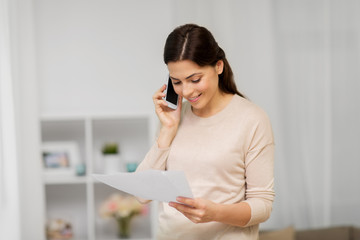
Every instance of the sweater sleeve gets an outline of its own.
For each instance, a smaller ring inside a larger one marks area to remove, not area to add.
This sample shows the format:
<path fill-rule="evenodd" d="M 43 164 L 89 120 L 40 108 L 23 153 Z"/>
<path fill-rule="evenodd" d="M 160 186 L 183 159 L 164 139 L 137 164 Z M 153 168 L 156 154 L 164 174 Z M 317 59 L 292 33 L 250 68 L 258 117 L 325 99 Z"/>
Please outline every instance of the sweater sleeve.
<path fill-rule="evenodd" d="M 248 203 L 251 209 L 251 218 L 247 225 L 249 226 L 266 221 L 270 216 L 272 209 L 272 204 L 275 196 L 274 189 L 274 176 L 273 172 L 274 168 L 274 146 L 273 135 L 270 122 L 266 116 L 266 114 L 254 129 L 245 161 L 246 173 L 246 202 Z"/>
<path fill-rule="evenodd" d="M 164 170 L 166 169 L 166 162 L 169 154 L 170 148 L 159 148 L 157 142 L 155 142 L 146 155 L 144 159 L 139 165 L 136 170 L 136 171 L 140 171 L 149 169 Z"/>

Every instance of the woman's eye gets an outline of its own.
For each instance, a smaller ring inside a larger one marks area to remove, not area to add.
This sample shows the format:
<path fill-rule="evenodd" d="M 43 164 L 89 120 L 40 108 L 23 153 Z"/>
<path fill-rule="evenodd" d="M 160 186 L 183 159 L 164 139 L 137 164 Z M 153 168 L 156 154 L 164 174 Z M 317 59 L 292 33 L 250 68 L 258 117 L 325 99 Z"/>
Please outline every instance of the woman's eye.
<path fill-rule="evenodd" d="M 200 82 L 200 79 L 196 79 L 198 80 L 192 80 L 193 83 L 196 83 Z"/>
<path fill-rule="evenodd" d="M 178 85 L 182 82 L 179 81 L 177 82 L 173 82 L 173 85 Z"/>

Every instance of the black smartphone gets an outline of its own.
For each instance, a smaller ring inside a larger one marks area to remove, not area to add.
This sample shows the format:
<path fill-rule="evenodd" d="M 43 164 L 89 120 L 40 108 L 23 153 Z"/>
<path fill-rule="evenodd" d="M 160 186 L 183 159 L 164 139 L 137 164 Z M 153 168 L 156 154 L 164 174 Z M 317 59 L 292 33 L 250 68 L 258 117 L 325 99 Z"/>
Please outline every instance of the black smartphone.
<path fill-rule="evenodd" d="M 170 78 L 171 77 L 168 77 L 168 81 L 167 86 L 165 100 L 168 104 L 168 108 L 169 107 L 175 110 L 176 108 L 177 110 L 178 100 L 178 95 L 174 90 L 172 82 Z"/>

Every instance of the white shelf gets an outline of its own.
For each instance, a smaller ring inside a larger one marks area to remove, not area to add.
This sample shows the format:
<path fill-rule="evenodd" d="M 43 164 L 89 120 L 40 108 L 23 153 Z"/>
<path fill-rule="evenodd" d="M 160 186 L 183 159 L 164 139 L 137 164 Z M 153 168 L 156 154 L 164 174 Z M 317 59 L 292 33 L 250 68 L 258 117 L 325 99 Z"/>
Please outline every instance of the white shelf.
<path fill-rule="evenodd" d="M 74 235 L 73 239 L 104 240 L 108 240 L 117 239 L 115 226 L 107 226 L 98 214 L 100 204 L 110 195 L 119 191 L 104 184 L 100 184 L 90 175 L 93 173 L 101 173 L 102 160 L 100 156 L 100 151 L 103 144 L 108 141 L 113 141 L 118 143 L 120 147 L 120 154 L 122 161 L 128 160 L 140 162 L 143 158 L 150 147 L 151 125 L 151 117 L 143 114 L 124 115 L 114 114 L 103 114 L 99 115 L 47 115 L 41 117 L 41 130 L 42 142 L 76 142 L 78 146 L 80 158 L 78 162 L 86 165 L 86 174 L 83 176 L 76 176 L 74 171 L 66 173 L 44 171 L 43 178 L 46 200 L 46 214 L 48 218 L 54 218 L 59 217 L 67 218 L 73 225 Z M 147 240 L 154 239 L 153 211 L 154 205 L 151 204 L 148 216 L 141 216 L 137 219 L 134 235 L 129 239 L 140 240 Z"/>
<path fill-rule="evenodd" d="M 44 183 L 48 185 L 65 184 L 86 184 L 87 182 L 87 177 L 85 176 L 69 176 L 65 175 L 49 174 L 44 174 Z"/>

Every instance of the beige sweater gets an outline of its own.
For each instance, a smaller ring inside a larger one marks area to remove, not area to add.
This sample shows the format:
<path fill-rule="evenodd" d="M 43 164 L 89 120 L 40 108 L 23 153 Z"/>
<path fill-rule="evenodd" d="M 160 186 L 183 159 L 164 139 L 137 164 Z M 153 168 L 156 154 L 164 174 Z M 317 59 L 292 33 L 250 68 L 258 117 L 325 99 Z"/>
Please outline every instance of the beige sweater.
<path fill-rule="evenodd" d="M 274 180 L 273 173 L 274 143 L 271 125 L 267 116 L 264 111 L 254 104 L 235 94 L 230 103 L 222 111 L 211 117 L 203 118 L 197 116 L 192 113 L 191 106 L 188 102 L 183 103 L 182 118 L 177 134 L 169 148 L 159 149 L 156 142 L 139 166 L 137 171 L 148 169 L 173 170 L 184 170 L 195 198 L 202 198 L 223 204 L 230 204 L 245 201 L 251 206 L 251 219 L 246 227 L 238 227 L 215 222 L 197 224 L 193 223 L 166 203 L 160 203 L 158 239 L 179 239 L 183 240 L 216 239 L 228 239 L 255 240 L 258 236 L 258 225 L 270 216 L 274 194 L 273 186 Z"/>

